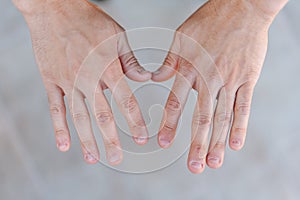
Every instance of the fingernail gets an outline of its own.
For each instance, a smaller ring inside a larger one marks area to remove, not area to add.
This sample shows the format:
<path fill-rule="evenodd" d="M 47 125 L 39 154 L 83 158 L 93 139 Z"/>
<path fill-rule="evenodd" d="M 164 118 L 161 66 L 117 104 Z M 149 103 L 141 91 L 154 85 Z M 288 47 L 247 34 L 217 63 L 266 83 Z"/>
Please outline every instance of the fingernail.
<path fill-rule="evenodd" d="M 220 158 L 218 157 L 212 156 L 208 158 L 208 160 L 211 164 L 215 164 L 216 165 L 220 164 Z"/>
<path fill-rule="evenodd" d="M 85 159 L 88 161 L 92 162 L 96 161 L 96 158 L 92 155 L 90 153 L 86 153 L 88 154 L 85 154 Z"/>
<path fill-rule="evenodd" d="M 164 147 L 168 146 L 170 143 L 170 142 L 169 138 L 168 138 L 164 136 L 160 136 L 159 139 L 160 146 L 161 145 Z"/>
<path fill-rule="evenodd" d="M 115 153 L 111 155 L 109 159 L 110 163 L 114 163 L 120 160 L 121 158 L 119 154 L 117 153 Z"/>
<path fill-rule="evenodd" d="M 58 141 L 57 148 L 58 146 L 59 150 L 64 151 L 68 150 L 68 146 L 69 146 L 67 141 L 63 140 L 59 140 L 61 141 Z"/>
<path fill-rule="evenodd" d="M 144 144 L 147 140 L 147 138 L 145 137 L 134 137 L 135 142 L 139 144 Z"/>
<path fill-rule="evenodd" d="M 191 167 L 198 170 L 199 169 L 203 168 L 204 166 L 204 164 L 198 161 L 191 161 L 190 164 Z"/>
<path fill-rule="evenodd" d="M 231 140 L 233 141 L 231 142 L 233 146 L 238 147 L 242 146 L 241 145 L 241 141 L 236 139 L 233 139 L 235 140 Z"/>

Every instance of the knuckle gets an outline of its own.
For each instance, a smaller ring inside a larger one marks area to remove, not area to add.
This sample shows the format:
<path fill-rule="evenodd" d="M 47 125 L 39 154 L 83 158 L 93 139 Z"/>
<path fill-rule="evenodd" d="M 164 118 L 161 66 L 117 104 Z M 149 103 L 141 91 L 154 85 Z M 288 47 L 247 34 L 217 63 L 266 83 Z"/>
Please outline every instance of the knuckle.
<path fill-rule="evenodd" d="M 191 81 L 195 79 L 196 75 L 195 70 L 192 65 L 185 62 L 184 62 L 180 65 L 182 65 L 179 70 L 179 74 L 184 77 L 188 80 Z"/>
<path fill-rule="evenodd" d="M 237 113 L 240 115 L 249 115 L 250 113 L 250 103 L 248 102 L 242 102 L 244 103 L 239 103 L 236 108 Z"/>
<path fill-rule="evenodd" d="M 113 114 L 109 111 L 100 111 L 96 112 L 95 116 L 97 123 L 101 125 L 104 124 L 111 122 L 113 119 Z"/>
<path fill-rule="evenodd" d="M 181 105 L 178 99 L 175 95 L 171 95 L 171 96 L 168 101 L 166 107 L 169 111 L 176 111 L 180 110 L 181 106 Z"/>
<path fill-rule="evenodd" d="M 192 123 L 194 124 L 192 125 L 201 126 L 207 126 L 211 124 L 211 116 L 206 114 L 200 114 L 196 115 L 193 119 Z"/>
<path fill-rule="evenodd" d="M 174 132 L 176 125 L 173 125 L 169 123 L 165 123 L 163 127 L 164 132 Z"/>
<path fill-rule="evenodd" d="M 61 128 L 57 128 L 56 130 L 55 128 L 55 135 L 57 136 L 61 136 L 66 134 L 68 132 L 66 130 Z"/>
<path fill-rule="evenodd" d="M 145 127 L 146 126 L 144 120 L 143 119 L 139 119 L 135 121 L 133 120 L 132 119 L 132 123 L 131 127 L 134 128 L 138 128 Z"/>
<path fill-rule="evenodd" d="M 123 73 L 120 71 L 121 70 L 115 67 L 111 67 L 107 69 L 106 70 L 105 74 L 104 74 L 106 79 L 105 80 L 110 83 L 118 83 L 123 77 Z"/>
<path fill-rule="evenodd" d="M 135 96 L 128 96 L 130 97 L 125 97 L 122 101 L 121 103 L 122 107 L 126 109 L 129 113 L 131 113 L 137 110 L 138 106 L 134 97 Z"/>
<path fill-rule="evenodd" d="M 203 158 L 205 158 L 205 156 L 207 153 L 207 145 L 202 144 L 198 144 L 194 146 L 195 151 L 197 154 L 198 155 Z"/>
<path fill-rule="evenodd" d="M 125 66 L 134 66 L 138 64 L 138 62 L 136 58 L 134 56 L 132 52 L 128 53 L 122 56 L 123 60 L 122 61 L 124 65 L 125 63 Z"/>
<path fill-rule="evenodd" d="M 216 85 L 221 85 L 219 86 L 223 85 L 223 82 L 221 78 L 219 73 L 218 72 L 215 68 L 210 68 L 204 71 L 201 71 L 202 74 L 203 72 L 203 76 L 205 76 L 207 81 L 210 82 L 214 83 Z"/>
<path fill-rule="evenodd" d="M 84 112 L 80 113 L 73 113 L 73 115 L 72 116 L 75 122 L 78 121 L 85 121 L 90 119 L 90 117 L 88 113 L 82 113 Z"/>
<path fill-rule="evenodd" d="M 218 113 L 220 114 L 216 114 L 216 122 L 217 122 L 221 123 L 230 121 L 231 117 L 231 113 Z"/>
<path fill-rule="evenodd" d="M 255 67 L 248 67 L 251 69 L 248 69 L 247 77 L 248 76 L 247 78 L 252 79 L 256 79 L 260 76 L 261 70 L 259 68 Z"/>
<path fill-rule="evenodd" d="M 172 53 L 170 51 L 164 62 L 164 65 L 167 66 L 174 66 L 172 65 L 176 64 L 177 60 L 177 57 Z"/>
<path fill-rule="evenodd" d="M 106 146 L 106 148 L 115 148 L 119 146 L 119 141 L 117 137 L 115 136 L 110 136 L 110 137 L 105 135 L 104 137 L 104 141 Z"/>
<path fill-rule="evenodd" d="M 53 104 L 51 105 L 50 106 L 50 113 L 53 115 L 57 115 L 65 112 L 65 107 L 63 105 L 59 104 Z"/>

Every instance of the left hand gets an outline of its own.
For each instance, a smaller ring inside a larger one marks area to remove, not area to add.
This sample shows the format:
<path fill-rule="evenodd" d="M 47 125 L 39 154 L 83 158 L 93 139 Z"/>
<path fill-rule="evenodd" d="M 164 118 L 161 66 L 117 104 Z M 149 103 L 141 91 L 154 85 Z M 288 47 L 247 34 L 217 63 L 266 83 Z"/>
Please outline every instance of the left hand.
<path fill-rule="evenodd" d="M 57 146 L 60 151 L 67 151 L 71 145 L 69 126 L 66 119 L 66 105 L 68 105 L 72 120 L 80 140 L 83 156 L 86 162 L 92 164 L 96 163 L 101 159 L 92 127 L 91 118 L 94 118 L 102 134 L 106 152 L 107 161 L 112 165 L 119 164 L 123 158 L 123 153 L 117 131 L 116 123 L 109 103 L 102 90 L 109 89 L 123 115 L 127 121 L 134 140 L 137 144 L 144 145 L 148 139 L 148 132 L 137 101 L 132 92 L 124 76 L 136 81 L 148 81 L 151 77 L 151 73 L 144 70 L 139 64 L 129 46 L 125 31 L 120 25 L 102 10 L 85 0 L 43 1 L 33 1 L 23 1 L 15 2 L 17 7 L 22 11 L 29 28 L 35 55 L 48 96 L 51 115 L 55 132 Z"/>

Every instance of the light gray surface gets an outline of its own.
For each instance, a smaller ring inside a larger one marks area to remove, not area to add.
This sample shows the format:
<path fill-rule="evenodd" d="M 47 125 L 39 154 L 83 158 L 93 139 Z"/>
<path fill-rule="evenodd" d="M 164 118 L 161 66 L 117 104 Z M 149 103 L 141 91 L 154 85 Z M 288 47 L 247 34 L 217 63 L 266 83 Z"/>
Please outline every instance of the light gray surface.
<path fill-rule="evenodd" d="M 300 199 L 300 175 L 299 171 L 300 161 L 300 136 L 299 132 L 300 128 L 300 78 L 300 48 L 299 1 L 291 1 L 275 20 L 270 32 L 270 45 L 263 73 L 255 91 L 249 129 L 245 148 L 237 153 L 227 149 L 224 166 L 218 170 L 207 169 L 202 175 L 192 175 L 186 168 L 186 154 L 171 166 L 152 173 L 137 175 L 117 172 L 100 164 L 91 166 L 84 163 L 77 138 L 72 128 L 72 147 L 68 153 L 61 153 L 56 150 L 52 126 L 50 121 L 46 96 L 32 52 L 29 34 L 25 23 L 21 15 L 13 6 L 9 0 L 1 0 L 0 27 L 0 194 L 0 200 L 21 199 L 142 199 L 148 200 L 161 199 L 253 199 L 292 200 Z M 184 21 L 203 1 L 187 0 L 183 1 L 179 0 L 150 1 L 142 0 L 110 0 L 101 2 L 103 8 L 125 27 L 129 29 L 152 26 L 174 29 Z M 185 119 L 178 134 L 185 138 L 189 138 L 190 119 Z M 140 102 L 149 102 L 149 91 L 141 89 L 138 98 Z M 151 54 L 147 57 L 137 54 L 140 61 L 151 62 Z M 153 109 L 148 118 L 153 118 L 155 127 L 157 112 Z M 186 113 L 191 113 L 194 105 L 190 104 L 186 109 Z M 155 140 L 145 148 L 156 148 Z M 167 98 L 167 92 L 162 90 L 162 99 Z M 144 151 L 141 147 L 135 151 Z M 147 113 L 147 107 L 142 110 Z"/>

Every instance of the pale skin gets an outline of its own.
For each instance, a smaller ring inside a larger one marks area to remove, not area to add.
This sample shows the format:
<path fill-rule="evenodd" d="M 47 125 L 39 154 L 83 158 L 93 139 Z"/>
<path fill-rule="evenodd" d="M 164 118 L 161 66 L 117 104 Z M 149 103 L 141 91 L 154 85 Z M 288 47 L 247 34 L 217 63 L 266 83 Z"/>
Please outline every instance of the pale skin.
<path fill-rule="evenodd" d="M 80 138 L 83 154 L 86 161 L 91 164 L 99 161 L 100 156 L 91 125 L 90 116 L 95 118 L 103 137 L 106 150 L 106 158 L 111 165 L 119 164 L 122 160 L 122 151 L 111 109 L 103 93 L 105 89 L 111 90 L 120 109 L 127 121 L 136 144 L 146 144 L 148 135 L 147 130 L 136 100 L 132 94 L 125 80 L 124 75 L 135 81 L 146 81 L 151 79 L 158 82 L 164 81 L 176 75 L 176 79 L 166 105 L 166 110 L 158 136 L 158 142 L 163 149 L 171 146 L 175 136 L 178 121 L 190 90 L 195 89 L 198 93 L 198 102 L 195 109 L 192 127 L 192 138 L 188 161 L 188 167 L 192 173 L 202 173 L 206 165 L 212 168 L 219 168 L 223 162 L 227 135 L 229 130 L 229 146 L 235 150 L 240 150 L 244 145 L 253 90 L 261 71 L 267 50 L 268 30 L 274 18 L 287 2 L 287 0 L 211 0 L 199 9 L 178 28 L 173 44 L 163 66 L 157 71 L 152 74 L 141 67 L 131 51 L 122 27 L 100 9 L 84 0 L 12 0 L 23 14 L 29 27 L 36 59 L 40 70 L 49 99 L 50 110 L 58 149 L 66 152 L 70 146 L 70 134 L 66 119 L 66 105 L 64 101 L 65 95 L 73 121 Z M 82 73 L 81 68 L 84 64 L 84 58 L 100 43 L 118 34 L 120 35 L 109 40 L 109 45 L 104 45 L 94 53 L 99 62 L 91 62 Z M 203 47 L 212 60 L 204 65 L 207 56 L 191 47 L 191 42 Z M 208 133 L 212 125 L 212 136 L 209 143 Z M 215 111 L 212 106 L 217 98 L 218 102 Z M 85 98 L 92 109 L 89 114 Z"/>
<path fill-rule="evenodd" d="M 89 164 L 97 163 L 100 157 L 96 141 L 91 126 L 91 117 L 94 117 L 102 134 L 106 150 L 106 157 L 109 163 L 113 165 L 121 163 L 122 158 L 121 146 L 118 136 L 116 126 L 111 109 L 102 91 L 106 89 L 110 89 L 120 109 L 127 120 L 136 144 L 146 144 L 148 135 L 145 123 L 136 100 L 124 78 L 124 74 L 136 81 L 148 81 L 151 77 L 151 73 L 146 71 L 139 65 L 132 52 L 123 49 L 130 49 L 124 34 L 119 35 L 111 39 L 109 38 L 125 30 L 101 10 L 87 1 L 77 0 L 49 1 L 36 1 L 35 5 L 28 5 L 23 1 L 15 2 L 20 10 L 22 10 L 30 30 L 34 52 L 44 83 L 48 96 L 51 115 L 55 132 L 56 141 L 58 149 L 66 152 L 70 146 L 70 134 L 66 119 L 66 105 L 64 101 L 65 96 L 76 129 L 80 139 L 84 158 Z M 108 40 L 89 57 L 97 58 L 96 62 L 91 61 L 86 67 L 82 66 L 85 58 L 95 47 L 107 39 Z M 91 108 L 91 113 L 89 113 L 85 102 L 85 97 Z M 128 52 L 122 56 L 121 52 Z"/>
<path fill-rule="evenodd" d="M 234 150 L 239 150 L 243 147 L 245 140 L 253 91 L 261 71 L 267 50 L 268 36 L 268 30 L 275 16 L 287 2 L 286 0 L 261 0 L 257 1 L 243 0 L 211 0 L 199 9 L 179 27 L 170 51 L 162 67 L 153 73 L 152 80 L 157 82 L 164 81 L 176 74 L 176 78 L 165 108 L 165 113 L 158 136 L 158 142 L 162 148 L 169 148 L 174 140 L 179 118 L 186 102 L 189 91 L 193 88 L 198 92 L 198 101 L 195 108 L 192 124 L 192 138 L 187 165 L 192 173 L 202 173 L 207 165 L 211 168 L 220 168 L 223 162 L 227 136 L 229 131 L 229 146 Z M 200 48 L 193 48 L 197 44 L 201 45 L 210 56 L 212 62 L 207 62 L 207 55 L 202 53 Z M 212 125 L 212 135 L 209 142 L 208 133 Z M 213 104 L 218 100 L 215 111 Z"/>

